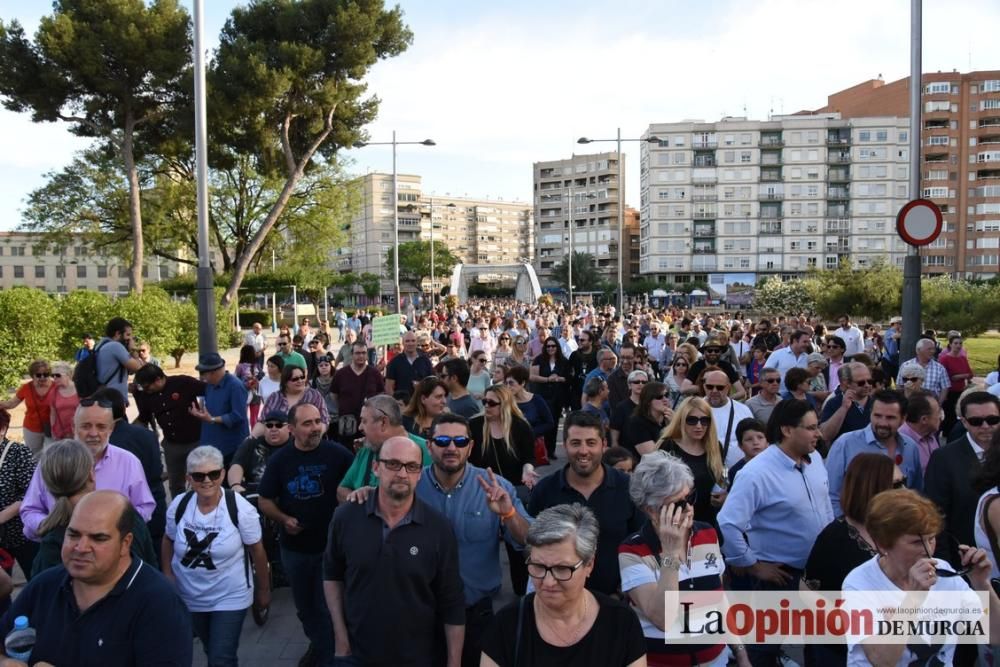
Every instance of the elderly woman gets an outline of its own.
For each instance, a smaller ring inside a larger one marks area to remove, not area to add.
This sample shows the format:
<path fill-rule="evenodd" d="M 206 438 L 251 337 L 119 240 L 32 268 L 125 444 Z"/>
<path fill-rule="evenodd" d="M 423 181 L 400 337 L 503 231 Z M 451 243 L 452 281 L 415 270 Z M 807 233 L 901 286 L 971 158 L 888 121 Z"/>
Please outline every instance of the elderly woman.
<path fill-rule="evenodd" d="M 74 434 L 74 415 L 80 399 L 72 379 L 72 371 L 68 363 L 59 361 L 53 364 L 52 371 L 53 390 L 49 391 L 47 398 L 50 410 L 50 422 L 52 437 L 58 439 L 72 438 Z"/>
<path fill-rule="evenodd" d="M 585 589 L 586 579 L 593 570 L 598 536 L 598 522 L 592 510 L 580 504 L 558 505 L 540 512 L 528 532 L 526 565 L 536 591 L 500 611 L 483 639 L 483 655 L 480 664 L 484 667 L 512 667 L 524 665 L 544 665 L 548 667 L 640 667 L 646 665 L 646 645 L 637 616 L 625 605 L 601 594 Z"/>
<path fill-rule="evenodd" d="M 47 396 L 53 387 L 51 380 L 51 369 L 48 362 L 40 359 L 29 364 L 28 372 L 31 379 L 19 387 L 11 399 L 0 402 L 0 409 L 12 410 L 23 402 L 27 404 L 22 426 L 22 438 L 37 460 L 45 443 L 50 440 L 49 432 L 50 426 L 50 409 Z"/>
<path fill-rule="evenodd" d="M 35 467 L 31 451 L 24 444 L 6 439 L 11 417 L 7 410 L 0 408 L 0 547 L 16 559 L 24 573 L 30 574 L 32 570 L 32 562 L 38 549 L 37 544 L 25 537 L 19 513 L 20 507 L 31 480 Z"/>
<path fill-rule="evenodd" d="M 879 494 L 873 498 L 868 508 L 865 526 L 879 554 L 852 570 L 844 580 L 843 589 L 849 605 L 864 603 L 867 597 L 864 592 L 885 591 L 891 594 L 919 595 L 927 591 L 949 593 L 956 605 L 967 606 L 955 598 L 972 590 L 987 593 L 989 600 L 989 617 L 980 620 L 995 638 L 1000 632 L 1000 600 L 992 589 L 990 580 L 991 564 L 984 550 L 959 544 L 961 562 L 952 564 L 933 557 L 938 536 L 944 527 L 944 520 L 933 502 L 908 489 L 893 489 Z M 920 655 L 910 647 L 923 645 L 919 640 L 906 644 L 878 644 L 871 642 L 854 642 L 848 641 L 848 665 L 894 665 L 927 664 L 952 665 L 955 652 L 955 643 L 936 644 Z M 971 585 L 958 575 L 966 575 Z M 938 615 L 935 620 L 948 620 Z"/>
<path fill-rule="evenodd" d="M 907 398 L 923 390 L 923 384 L 926 378 L 926 370 L 918 364 L 906 364 L 902 370 L 900 376 L 902 383 L 902 390 Z"/>
<path fill-rule="evenodd" d="M 674 644 L 665 639 L 667 631 L 679 637 L 681 628 L 677 618 L 678 604 L 666 605 L 667 593 L 696 587 L 699 591 L 722 591 L 723 562 L 717 533 L 712 525 L 694 520 L 694 509 L 691 497 L 694 490 L 694 478 L 689 468 L 679 459 L 664 452 L 657 452 L 643 458 L 633 473 L 629 485 L 629 493 L 633 503 L 650 518 L 638 532 L 627 538 L 619 548 L 619 563 L 623 593 L 639 617 L 646 640 L 648 664 L 665 666 L 707 664 L 725 666 L 730 655 L 723 643 L 697 646 Z M 732 648 L 741 667 L 749 666 L 749 660 L 739 644 Z M 707 563 L 717 563 L 718 567 L 709 567 Z"/>
<path fill-rule="evenodd" d="M 301 403 L 308 403 L 314 405 L 319 411 L 325 429 L 329 424 L 330 418 L 325 399 L 321 393 L 307 384 L 307 372 L 298 366 L 290 365 L 285 365 L 281 373 L 281 382 L 279 391 L 272 393 L 266 400 L 262 409 L 263 414 L 267 414 L 273 411 L 288 412 L 295 405 Z M 265 429 L 262 423 L 258 422 L 254 427 L 251 434 L 254 438 L 264 436 Z"/>
<path fill-rule="evenodd" d="M 36 531 L 42 541 L 37 547 L 38 553 L 27 571 L 33 576 L 47 569 L 62 564 L 61 549 L 66 529 L 76 504 L 86 495 L 95 490 L 94 458 L 85 444 L 76 440 L 67 439 L 54 442 L 44 451 L 39 462 L 42 479 L 55 501 L 52 510 Z M 145 521 L 133 507 L 131 511 L 132 555 L 158 569 L 158 558 Z"/>
<path fill-rule="evenodd" d="M 247 609 L 253 602 L 258 609 L 266 609 L 271 601 L 267 559 L 261 540 L 261 524 L 257 510 L 240 495 L 222 488 L 224 473 L 222 452 L 211 446 L 201 446 L 191 451 L 187 459 L 187 478 L 191 490 L 175 498 L 167 511 L 166 533 L 162 545 L 163 574 L 177 586 L 179 595 L 191 612 L 194 632 L 201 641 L 211 667 L 238 665 L 237 652 L 243 621 Z M 256 577 L 251 577 L 250 558 Z"/>

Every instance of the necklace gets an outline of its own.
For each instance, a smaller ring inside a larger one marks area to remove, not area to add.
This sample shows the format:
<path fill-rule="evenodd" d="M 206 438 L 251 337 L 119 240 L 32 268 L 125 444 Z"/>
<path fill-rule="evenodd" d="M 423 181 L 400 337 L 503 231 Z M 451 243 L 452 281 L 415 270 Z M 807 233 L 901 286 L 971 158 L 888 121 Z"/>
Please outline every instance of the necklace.
<path fill-rule="evenodd" d="M 538 601 L 537 594 L 534 600 L 536 619 L 543 621 L 546 628 L 559 642 L 556 646 L 567 647 L 572 646 L 578 642 L 590 629 L 586 624 L 589 614 L 589 601 L 590 595 L 585 591 L 583 591 L 584 598 L 583 613 L 581 617 L 581 623 L 575 627 L 570 628 L 570 635 L 565 635 L 557 630 L 554 617 L 552 620 L 545 618 L 545 614 L 538 613 L 544 607 Z"/>

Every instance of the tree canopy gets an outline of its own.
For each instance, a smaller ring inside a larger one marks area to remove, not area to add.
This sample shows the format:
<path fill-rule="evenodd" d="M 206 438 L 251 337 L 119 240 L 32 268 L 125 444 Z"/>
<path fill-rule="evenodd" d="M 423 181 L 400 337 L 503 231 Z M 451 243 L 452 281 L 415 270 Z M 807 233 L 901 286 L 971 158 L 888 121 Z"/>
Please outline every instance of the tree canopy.
<path fill-rule="evenodd" d="M 603 277 L 597 268 L 594 256 L 589 253 L 574 251 L 572 260 L 573 292 L 586 292 L 601 291 L 605 289 Z M 568 275 L 569 271 L 568 258 L 553 266 L 551 273 L 552 280 L 563 289 L 568 291 L 569 287 Z"/>
<path fill-rule="evenodd" d="M 429 241 L 411 241 L 399 244 L 398 251 L 400 268 L 399 272 L 400 282 L 405 282 L 411 285 L 418 291 L 422 291 L 422 282 L 431 276 L 430 266 L 431 252 L 431 245 Z M 434 251 L 434 271 L 436 279 L 450 275 L 455 267 L 459 262 L 459 258 L 453 254 L 444 242 L 435 240 L 433 245 Z M 390 276 L 394 270 L 394 263 L 393 250 L 391 247 L 386 254 L 386 271 Z"/>

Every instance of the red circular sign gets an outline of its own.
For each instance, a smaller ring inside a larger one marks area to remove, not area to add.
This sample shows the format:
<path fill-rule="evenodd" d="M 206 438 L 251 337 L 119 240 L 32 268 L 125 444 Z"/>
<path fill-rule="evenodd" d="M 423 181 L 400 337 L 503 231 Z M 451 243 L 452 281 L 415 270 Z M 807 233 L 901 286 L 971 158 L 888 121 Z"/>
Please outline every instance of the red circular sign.
<path fill-rule="evenodd" d="M 925 199 L 916 199 L 909 202 L 902 207 L 897 216 L 897 232 L 902 239 L 910 245 L 921 246 L 931 244 L 940 234 L 943 227 L 943 216 L 939 207 L 932 201 Z"/>

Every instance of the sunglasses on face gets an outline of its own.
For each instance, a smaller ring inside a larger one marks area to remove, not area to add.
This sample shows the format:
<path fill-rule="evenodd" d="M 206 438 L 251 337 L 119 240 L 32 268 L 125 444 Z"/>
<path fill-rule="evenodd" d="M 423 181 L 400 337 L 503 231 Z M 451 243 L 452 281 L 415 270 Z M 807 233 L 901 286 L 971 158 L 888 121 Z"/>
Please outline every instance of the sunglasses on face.
<path fill-rule="evenodd" d="M 218 481 L 221 477 L 224 469 L 217 469 L 206 472 L 190 472 L 189 475 L 194 482 L 199 483 L 203 483 L 207 479 L 211 481 Z"/>
<path fill-rule="evenodd" d="M 995 426 L 1000 423 L 1000 416 L 996 415 L 992 415 L 984 417 L 968 417 L 963 419 L 972 427 L 981 427 L 984 423 L 990 426 Z"/>
<path fill-rule="evenodd" d="M 684 498 L 674 502 L 675 510 L 678 509 L 685 512 L 687 508 L 694 505 L 697 499 L 697 490 L 693 490 Z"/>
<path fill-rule="evenodd" d="M 726 391 L 729 387 L 726 385 L 703 384 L 706 391 Z"/>
<path fill-rule="evenodd" d="M 689 426 L 693 426 L 700 425 L 706 427 L 710 425 L 711 421 L 711 417 L 707 416 L 698 417 L 696 416 L 687 416 L 685 419 L 685 424 Z"/>
<path fill-rule="evenodd" d="M 902 379 L 907 383 L 912 383 L 917 382 L 922 380 L 922 378 L 916 377 L 907 377 Z"/>
<path fill-rule="evenodd" d="M 38 373 L 34 374 L 34 379 L 46 379 L 50 378 L 52 374 L 50 373 Z"/>
<path fill-rule="evenodd" d="M 304 381 L 306 379 L 304 375 L 301 375 L 297 376 L 290 376 L 289 379 L 290 382 L 300 381 Z"/>
<path fill-rule="evenodd" d="M 780 377 L 778 378 L 767 378 L 762 380 L 762 382 L 770 384 L 776 383 L 780 383 Z"/>
<path fill-rule="evenodd" d="M 438 447 L 445 448 L 453 444 L 458 448 L 465 448 L 471 443 L 471 439 L 466 436 L 458 436 L 454 437 L 444 436 L 434 436 L 431 440 L 434 445 Z"/>
<path fill-rule="evenodd" d="M 868 380 L 863 380 L 853 381 L 853 385 L 854 384 L 860 387 L 863 386 L 874 386 L 874 381 L 870 379 L 866 379 Z"/>
<path fill-rule="evenodd" d="M 638 385 L 643 385 L 647 383 L 647 381 L 645 380 L 634 380 L 629 382 L 629 384 Z"/>
<path fill-rule="evenodd" d="M 288 343 L 286 342 L 278 342 L 277 345 L 279 347 L 284 347 L 288 346 Z"/>
<path fill-rule="evenodd" d="M 79 400 L 79 405 L 85 407 L 91 407 L 97 405 L 102 408 L 111 409 L 112 405 L 111 401 L 104 399 L 99 399 L 87 398 Z"/>
<path fill-rule="evenodd" d="M 270 422 L 265 422 L 264 424 L 265 428 L 270 429 L 279 429 L 285 427 L 287 423 L 283 422 L 272 421 Z"/>
<path fill-rule="evenodd" d="M 62 375 L 63 374 L 57 373 L 52 373 L 51 376 L 54 379 L 61 379 Z"/>
<path fill-rule="evenodd" d="M 481 402 L 483 402 L 484 406 L 493 408 L 494 407 L 499 407 L 501 404 L 501 402 L 493 399 L 485 399 Z"/>

